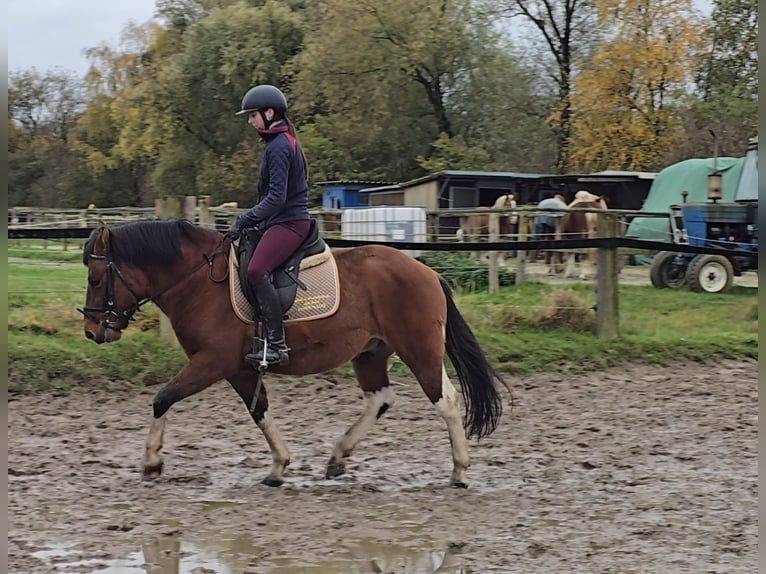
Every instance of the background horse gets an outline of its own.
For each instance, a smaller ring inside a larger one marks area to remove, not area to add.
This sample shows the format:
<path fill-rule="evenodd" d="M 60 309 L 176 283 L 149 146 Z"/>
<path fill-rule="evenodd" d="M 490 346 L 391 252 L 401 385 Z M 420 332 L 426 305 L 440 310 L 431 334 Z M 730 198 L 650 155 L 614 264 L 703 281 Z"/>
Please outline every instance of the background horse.
<path fill-rule="evenodd" d="M 489 241 L 490 213 L 482 213 L 461 216 L 459 221 L 460 227 L 457 232 L 459 241 Z M 514 214 L 507 215 L 499 214 L 498 219 L 498 241 L 504 241 L 511 240 L 516 233 L 518 222 L 518 215 Z M 481 206 L 476 210 L 505 209 L 515 208 L 517 204 L 513 193 L 509 193 L 499 196 L 491 207 Z M 506 256 L 506 252 L 498 252 L 498 262 L 503 263 Z"/>
<path fill-rule="evenodd" d="M 556 233 L 556 239 L 588 239 L 597 237 L 597 214 L 592 212 L 570 211 L 565 213 L 562 217 Z M 571 208 L 586 208 L 604 210 L 608 208 L 603 197 L 597 196 L 586 191 L 578 191 L 575 195 L 575 199 L 567 206 Z M 578 278 L 587 279 L 593 274 L 593 264 L 592 255 L 587 250 L 580 253 L 581 271 Z M 569 252 L 564 255 L 566 262 L 564 272 L 564 277 L 573 277 L 575 268 L 577 253 Z"/>
<path fill-rule="evenodd" d="M 446 424 L 452 450 L 453 468 L 450 484 L 465 488 L 469 457 L 466 436 L 485 437 L 495 430 L 502 412 L 502 401 L 493 380 L 504 383 L 487 362 L 477 340 L 459 312 L 447 285 L 435 271 L 393 248 L 372 245 L 333 251 L 340 282 L 340 304 L 336 313 L 323 319 L 286 323 L 286 336 L 290 351 L 290 364 L 268 370 L 298 376 L 328 371 L 350 361 L 364 395 L 364 412 L 335 443 L 326 471 L 327 479 L 344 474 L 348 457 L 377 420 L 391 407 L 394 397 L 387 371 L 388 358 L 394 353 L 407 365 Z M 153 419 L 145 447 L 142 475 L 148 479 L 159 477 L 163 467 L 161 451 L 167 411 L 173 404 L 200 391 L 220 380 L 227 380 L 243 400 L 270 447 L 273 462 L 270 474 L 262 481 L 271 486 L 282 485 L 290 451 L 270 414 L 266 390 L 256 371 L 243 360 L 252 345 L 253 327 L 238 318 L 231 306 L 228 280 L 228 244 L 223 243 L 222 234 L 182 221 L 144 221 L 109 227 L 102 225 L 93 231 L 84 248 L 83 259 L 88 268 L 88 287 L 83 315 L 85 336 L 98 343 L 117 341 L 135 312 L 151 300 L 169 319 L 189 362 L 154 396 Z M 465 409 L 465 420 L 460 416 L 459 397 L 444 367 L 445 348 L 457 374 Z"/>

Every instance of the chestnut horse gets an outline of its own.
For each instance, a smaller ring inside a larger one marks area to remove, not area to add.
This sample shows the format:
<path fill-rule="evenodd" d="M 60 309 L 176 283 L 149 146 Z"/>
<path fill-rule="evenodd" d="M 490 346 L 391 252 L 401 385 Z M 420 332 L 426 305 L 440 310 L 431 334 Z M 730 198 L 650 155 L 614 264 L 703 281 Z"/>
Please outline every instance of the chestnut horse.
<path fill-rule="evenodd" d="M 456 234 L 459 241 L 489 241 L 490 213 L 479 213 L 460 217 L 460 226 Z M 512 235 L 516 233 L 516 228 L 518 224 L 518 215 L 514 214 L 508 215 L 498 214 L 498 241 L 513 240 Z M 514 194 L 508 193 L 498 197 L 491 207 L 482 206 L 475 208 L 481 211 L 493 209 L 511 209 L 517 206 Z M 506 256 L 505 252 L 498 252 L 498 259 L 502 264 Z"/>
<path fill-rule="evenodd" d="M 395 353 L 409 368 L 446 425 L 452 448 L 453 469 L 450 483 L 457 487 L 467 487 L 466 470 L 469 465 L 467 437 L 485 437 L 495 430 L 502 412 L 502 401 L 494 379 L 509 388 L 488 363 L 477 340 L 456 307 L 447 283 L 432 269 L 393 248 L 373 245 L 334 250 L 340 284 L 340 304 L 336 314 L 320 319 L 286 323 L 286 338 L 291 350 L 288 365 L 268 368 L 275 373 L 299 376 L 323 372 L 350 361 L 364 395 L 364 412 L 335 443 L 326 471 L 327 479 L 344 474 L 348 457 L 377 420 L 391 407 L 394 398 L 387 371 L 388 358 Z M 147 480 L 160 476 L 163 466 L 161 451 L 167 411 L 176 403 L 225 378 L 249 408 L 253 421 L 262 431 L 271 450 L 273 465 L 263 484 L 281 486 L 289 459 L 289 450 L 272 417 L 261 373 L 246 363 L 243 356 L 251 349 L 253 327 L 238 318 L 231 306 L 228 280 L 228 245 L 221 234 L 182 220 L 144 221 L 95 228 L 84 248 L 83 261 L 88 269 L 88 285 L 84 313 L 84 335 L 97 343 L 116 342 L 136 311 L 151 301 L 168 317 L 189 362 L 154 396 L 153 419 L 145 445 L 142 474 Z M 465 422 L 460 411 L 460 399 L 444 367 L 445 348 L 459 380 L 465 411 Z"/>
<path fill-rule="evenodd" d="M 568 211 L 562 217 L 556 232 L 556 239 L 592 239 L 597 237 L 597 214 L 591 211 Z M 605 199 L 601 196 L 595 195 L 581 189 L 575 194 L 575 198 L 567 207 L 572 208 L 606 210 L 607 206 Z M 580 253 L 581 269 L 579 279 L 587 279 L 592 275 L 593 263 L 593 255 L 587 252 Z M 565 257 L 566 261 L 564 273 L 564 277 L 570 277 L 574 276 L 576 258 L 577 254 L 573 252 L 568 252 Z"/>

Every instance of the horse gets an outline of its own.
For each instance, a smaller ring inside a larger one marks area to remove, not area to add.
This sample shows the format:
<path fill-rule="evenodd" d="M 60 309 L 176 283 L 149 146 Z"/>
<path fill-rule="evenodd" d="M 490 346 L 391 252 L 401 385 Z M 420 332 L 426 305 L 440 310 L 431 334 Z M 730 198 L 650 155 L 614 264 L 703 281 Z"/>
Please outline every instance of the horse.
<path fill-rule="evenodd" d="M 387 361 L 394 353 L 407 365 L 447 427 L 453 463 L 450 485 L 466 488 L 469 463 L 468 438 L 489 436 L 497 427 L 504 407 L 498 384 L 511 388 L 489 364 L 477 339 L 462 316 L 444 279 L 429 267 L 391 247 L 372 244 L 333 250 L 339 285 L 339 303 L 334 314 L 318 319 L 285 323 L 287 343 L 291 347 L 289 364 L 268 367 L 268 371 L 285 375 L 302 376 L 327 371 L 350 361 L 365 400 L 362 414 L 335 443 L 324 476 L 329 479 L 345 474 L 347 460 L 363 437 L 393 404 L 394 395 L 388 376 Z M 162 446 L 167 412 L 174 404 L 222 380 L 227 381 L 249 409 L 252 419 L 262 432 L 271 451 L 272 467 L 262 484 L 280 486 L 290 459 L 288 447 L 270 412 L 263 372 L 247 364 L 243 358 L 252 346 L 253 327 L 235 314 L 230 298 L 228 244 L 221 233 L 181 220 L 153 220 L 106 226 L 101 224 L 93 230 L 83 249 L 83 261 L 89 273 L 84 309 L 84 336 L 98 344 L 116 342 L 136 312 L 151 301 L 168 317 L 188 363 L 153 397 L 153 418 L 145 445 L 141 475 L 146 480 L 158 479 L 163 469 Z M 460 383 L 460 395 L 451 382 L 444 364 L 445 350 Z M 465 410 L 461 414 L 460 396 Z"/>
<path fill-rule="evenodd" d="M 458 239 L 461 243 L 466 240 L 485 241 L 489 240 L 490 213 L 479 213 L 460 217 L 459 224 L 460 226 L 456 233 Z M 518 215 L 514 214 L 509 215 L 499 214 L 498 219 L 498 241 L 509 240 L 515 232 L 518 221 Z M 508 209 L 516 207 L 515 194 L 508 193 L 498 197 L 491 207 L 481 206 L 477 207 L 477 211 L 488 211 L 492 209 Z M 506 256 L 505 252 L 498 252 L 498 262 L 503 263 Z"/>
<path fill-rule="evenodd" d="M 568 211 L 563 215 L 556 231 L 556 239 L 585 239 L 597 237 L 597 214 L 592 212 L 576 211 Z M 607 210 L 606 200 L 601 196 L 597 196 L 587 191 L 581 190 L 576 193 L 574 199 L 568 206 L 570 208 Z M 581 269 L 579 279 L 588 279 L 592 274 L 593 263 L 591 255 L 587 251 L 581 254 Z M 573 277 L 576 263 L 576 252 L 570 252 L 565 255 L 566 263 L 563 277 Z"/>

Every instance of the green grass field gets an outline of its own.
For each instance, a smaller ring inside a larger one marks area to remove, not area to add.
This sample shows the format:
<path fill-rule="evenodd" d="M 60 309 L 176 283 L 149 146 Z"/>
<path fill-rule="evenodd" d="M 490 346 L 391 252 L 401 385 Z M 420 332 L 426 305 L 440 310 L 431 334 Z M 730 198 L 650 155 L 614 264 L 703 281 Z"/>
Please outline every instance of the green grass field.
<path fill-rule="evenodd" d="M 505 287 L 495 294 L 457 294 L 457 304 L 478 337 L 492 363 L 501 371 L 520 374 L 542 371 L 572 372 L 616 366 L 623 362 L 638 361 L 668 365 L 686 360 L 711 361 L 725 357 L 758 357 L 757 288 L 737 288 L 723 295 L 700 294 L 684 289 L 673 291 L 641 286 L 621 286 L 619 291 L 620 337 L 602 340 L 593 334 L 595 296 L 592 285 L 579 283 L 565 288 L 536 283 Z M 142 310 L 117 344 L 97 346 L 82 335 L 82 317 L 75 309 L 84 303 L 87 275 L 76 246 L 65 252 L 26 245 L 9 247 L 8 305 L 9 391 L 19 393 L 53 390 L 66 391 L 74 387 L 155 383 L 167 381 L 185 362 L 180 348 L 159 338 L 159 311 L 151 305 Z M 404 372 L 395 362 L 394 373 Z"/>

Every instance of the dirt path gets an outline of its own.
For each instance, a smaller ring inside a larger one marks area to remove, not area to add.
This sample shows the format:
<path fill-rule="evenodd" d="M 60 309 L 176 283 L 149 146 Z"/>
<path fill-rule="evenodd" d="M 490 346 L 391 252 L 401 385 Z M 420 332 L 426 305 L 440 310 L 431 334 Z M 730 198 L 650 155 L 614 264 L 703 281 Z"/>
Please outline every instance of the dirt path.
<path fill-rule="evenodd" d="M 100 391 L 90 395 L 26 397 L 9 402 L 9 572 L 25 574 L 67 572 L 178 574 L 429 572 L 475 573 L 634 572 L 757 572 L 757 362 L 743 361 L 667 368 L 640 365 L 586 376 L 539 375 L 512 379 L 516 405 L 493 436 L 471 446 L 470 489 L 456 490 L 445 487 L 451 466 L 446 430 L 414 382 L 402 379 L 396 387 L 398 401 L 351 458 L 348 475 L 329 482 L 321 478 L 333 442 L 354 419 L 362 404 L 352 381 L 319 378 L 271 382 L 270 391 L 274 414 L 293 451 L 288 483 L 277 490 L 259 484 L 271 464 L 265 443 L 243 407 L 224 384 L 175 406 L 170 415 L 165 444 L 165 474 L 157 483 L 141 483 L 138 471 L 155 387 L 138 393 Z"/>

